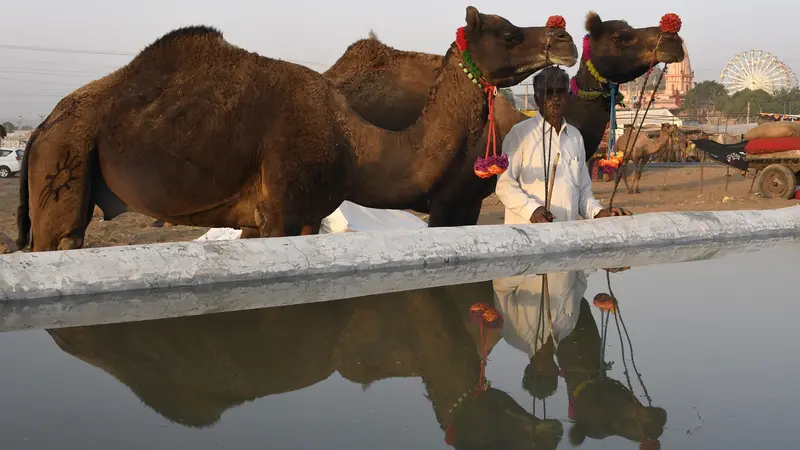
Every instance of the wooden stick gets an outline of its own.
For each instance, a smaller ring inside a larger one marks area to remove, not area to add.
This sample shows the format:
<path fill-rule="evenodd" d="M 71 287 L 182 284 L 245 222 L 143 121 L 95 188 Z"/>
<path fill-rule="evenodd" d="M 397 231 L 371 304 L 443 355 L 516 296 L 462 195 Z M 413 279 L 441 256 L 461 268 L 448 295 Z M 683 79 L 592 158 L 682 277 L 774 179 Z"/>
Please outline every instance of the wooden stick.
<path fill-rule="evenodd" d="M 756 171 L 754 175 L 753 174 L 753 179 L 751 182 L 750 188 L 748 192 L 751 193 L 758 175 L 759 169 L 756 169 Z"/>
<path fill-rule="evenodd" d="M 548 187 L 549 188 L 548 193 L 545 204 L 545 208 L 549 211 L 552 197 L 553 193 L 556 171 L 560 157 L 560 153 L 557 153 L 553 164 Z"/>
<path fill-rule="evenodd" d="M 726 175 L 726 180 L 724 192 L 726 192 L 727 194 L 729 181 L 731 175 L 730 174 L 730 166 L 727 166 Z"/>
<path fill-rule="evenodd" d="M 549 181 L 549 188 L 547 197 L 545 203 L 546 210 L 550 210 L 551 201 L 553 193 L 556 171 L 560 157 L 560 153 L 556 154 Z M 543 291 L 548 321 L 552 332 L 553 322 L 550 304 L 549 285 L 546 272 L 543 276 Z"/>
<path fill-rule="evenodd" d="M 701 162 L 700 171 L 700 192 L 702 196 L 703 194 L 704 170 L 705 156 L 706 156 L 705 152 L 702 152 Z"/>

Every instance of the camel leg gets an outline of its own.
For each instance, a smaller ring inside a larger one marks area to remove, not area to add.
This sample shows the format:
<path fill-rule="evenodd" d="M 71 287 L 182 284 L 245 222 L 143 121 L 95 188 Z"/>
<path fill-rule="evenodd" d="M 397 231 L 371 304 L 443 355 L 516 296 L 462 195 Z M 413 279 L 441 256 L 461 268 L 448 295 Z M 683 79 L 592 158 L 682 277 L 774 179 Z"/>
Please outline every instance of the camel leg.
<path fill-rule="evenodd" d="M 627 169 L 628 164 L 627 163 L 623 169 L 623 176 L 626 188 L 628 194 L 632 194 L 632 190 L 630 184 L 629 186 L 628 177 L 628 167 Z M 633 161 L 634 167 L 634 176 L 636 172 L 635 166 L 636 168 L 636 161 Z"/>
<path fill-rule="evenodd" d="M 648 158 L 642 158 L 637 165 L 636 176 L 633 181 L 634 187 L 635 185 L 634 192 L 636 193 L 640 193 L 639 185 L 642 175 L 645 164 L 648 162 Z"/>
<path fill-rule="evenodd" d="M 64 121 L 42 133 L 30 148 L 28 172 L 29 198 L 33 251 L 68 250 L 82 248 L 84 244 L 85 232 L 91 218 L 94 206 L 91 200 L 90 182 L 92 170 L 96 162 L 96 155 L 90 153 L 90 145 L 79 137 L 66 139 L 66 135 L 71 131 L 71 121 Z"/>

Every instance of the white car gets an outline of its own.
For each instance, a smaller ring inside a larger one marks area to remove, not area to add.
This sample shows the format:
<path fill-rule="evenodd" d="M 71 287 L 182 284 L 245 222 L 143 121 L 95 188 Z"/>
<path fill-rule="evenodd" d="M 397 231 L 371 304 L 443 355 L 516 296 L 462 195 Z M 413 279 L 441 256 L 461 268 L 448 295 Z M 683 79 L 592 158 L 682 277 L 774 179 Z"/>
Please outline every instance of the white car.
<path fill-rule="evenodd" d="M 23 152 L 22 150 L 5 148 L 0 148 L 0 178 L 7 178 L 12 176 L 20 171 Z"/>

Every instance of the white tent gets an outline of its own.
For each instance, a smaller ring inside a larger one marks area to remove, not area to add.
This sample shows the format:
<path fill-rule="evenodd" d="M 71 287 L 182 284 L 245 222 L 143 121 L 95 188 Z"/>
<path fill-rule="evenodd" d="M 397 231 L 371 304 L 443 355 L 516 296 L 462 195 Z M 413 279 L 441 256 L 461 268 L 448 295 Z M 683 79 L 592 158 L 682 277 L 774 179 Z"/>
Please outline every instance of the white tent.
<path fill-rule="evenodd" d="M 650 109 L 648 112 L 643 124 L 645 129 L 651 128 L 655 129 L 660 127 L 662 123 L 668 123 L 679 126 L 683 126 L 683 120 L 673 114 L 667 109 Z M 616 136 L 618 137 L 622 135 L 624 131 L 624 125 L 633 123 L 636 110 L 616 110 Z M 644 114 L 644 109 L 643 107 L 635 121 L 637 126 L 641 125 Z"/>

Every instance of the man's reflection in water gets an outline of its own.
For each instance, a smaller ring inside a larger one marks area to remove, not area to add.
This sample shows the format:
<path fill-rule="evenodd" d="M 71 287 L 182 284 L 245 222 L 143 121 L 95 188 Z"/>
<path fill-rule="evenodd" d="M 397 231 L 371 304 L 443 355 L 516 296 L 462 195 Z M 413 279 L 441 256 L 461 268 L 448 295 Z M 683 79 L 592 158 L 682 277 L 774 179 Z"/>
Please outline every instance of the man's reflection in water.
<path fill-rule="evenodd" d="M 550 308 L 552 323 L 548 320 L 542 299 L 542 277 L 538 275 L 509 277 L 494 281 L 495 305 L 506 318 L 502 333 L 508 344 L 526 354 L 530 361 L 523 374 L 523 387 L 536 398 L 542 399 L 553 395 L 558 385 L 559 371 L 564 377 L 568 394 L 570 420 L 575 421 L 569 431 L 570 443 L 579 445 L 588 437 L 595 439 L 618 436 L 640 443 L 640 448 L 657 448 L 666 422 L 666 411 L 661 408 L 644 406 L 631 390 L 618 381 L 607 376 L 606 365 L 601 356 L 601 340 L 599 331 L 588 302 L 583 297 L 587 289 L 587 273 L 583 271 L 548 273 Z"/>

